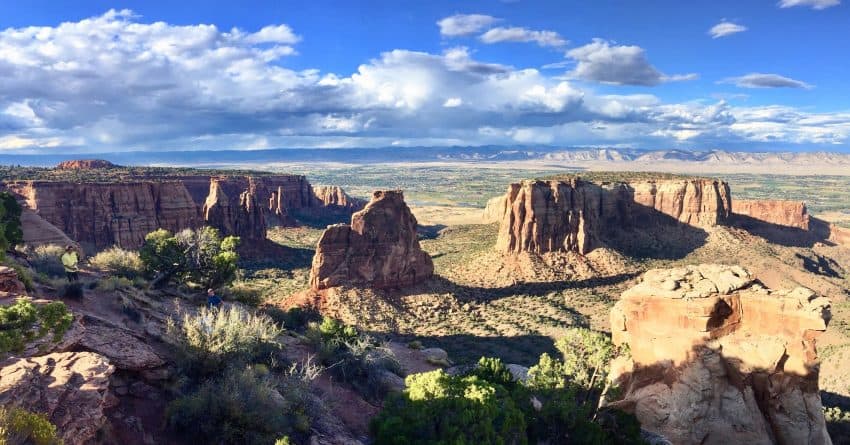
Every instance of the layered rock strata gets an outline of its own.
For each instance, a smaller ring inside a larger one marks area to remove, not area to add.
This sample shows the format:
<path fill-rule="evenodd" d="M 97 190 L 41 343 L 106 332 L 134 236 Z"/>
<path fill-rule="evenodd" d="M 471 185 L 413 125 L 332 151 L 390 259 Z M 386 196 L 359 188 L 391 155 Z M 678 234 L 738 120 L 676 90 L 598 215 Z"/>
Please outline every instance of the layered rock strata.
<path fill-rule="evenodd" d="M 421 249 L 418 240 L 416 219 L 407 206 L 401 191 L 376 191 L 366 207 L 352 216 L 350 224 L 330 225 L 321 236 L 313 259 L 310 279 L 311 289 L 318 290 L 342 285 L 363 286 L 378 288 L 400 287 L 415 284 L 433 275 L 433 264 L 429 255 Z"/>
<path fill-rule="evenodd" d="M 734 200 L 732 204 L 732 214 L 738 215 L 751 218 L 759 221 L 781 226 L 795 228 L 805 230 L 809 230 L 809 224 L 810 220 L 805 203 L 801 201 L 779 200 Z"/>
<path fill-rule="evenodd" d="M 112 183 L 82 183 L 39 181 L 23 181 L 6 183 L 8 189 L 18 195 L 25 207 L 22 216 L 25 244 L 72 244 L 72 239 L 95 251 L 114 245 L 126 248 L 137 248 L 143 243 L 145 234 L 160 228 L 175 231 L 207 225 L 217 227 L 224 235 L 237 235 L 249 240 L 264 239 L 267 227 L 275 225 L 295 225 L 293 214 L 303 211 L 315 217 L 346 218 L 363 206 L 364 202 L 350 197 L 339 187 L 312 187 L 305 177 L 293 175 L 212 177 L 198 176 L 141 178 Z"/>
<path fill-rule="evenodd" d="M 722 181 L 695 179 L 645 181 L 626 183 L 594 183 L 575 178 L 569 180 L 527 181 L 510 185 L 502 203 L 493 200 L 493 208 L 502 212 L 497 249 L 508 253 L 531 252 L 571 251 L 584 254 L 601 245 L 606 233 L 616 229 L 664 224 L 680 224 L 696 227 L 708 227 L 724 223 L 729 216 L 731 205 L 728 185 Z"/>
<path fill-rule="evenodd" d="M 634 413 L 644 429 L 661 435 L 677 444 L 830 444 L 819 396 L 816 339 L 826 328 L 830 315 L 830 302 L 807 289 L 769 290 L 759 284 L 743 269 L 737 266 L 700 265 L 666 270 L 655 269 L 646 273 L 639 284 L 624 292 L 611 313 L 612 338 L 615 344 L 628 347 L 629 354 L 614 360 L 610 382 L 622 392 L 617 400 L 608 404 Z"/>

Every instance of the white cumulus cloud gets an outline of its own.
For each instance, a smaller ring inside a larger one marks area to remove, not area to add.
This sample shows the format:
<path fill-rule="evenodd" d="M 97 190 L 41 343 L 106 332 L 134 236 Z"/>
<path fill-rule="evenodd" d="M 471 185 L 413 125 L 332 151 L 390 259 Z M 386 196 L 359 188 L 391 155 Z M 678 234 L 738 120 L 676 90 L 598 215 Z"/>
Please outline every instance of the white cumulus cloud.
<path fill-rule="evenodd" d="M 659 71 L 648 61 L 644 49 L 638 46 L 622 45 L 616 45 L 602 39 L 594 39 L 592 43 L 568 51 L 567 56 L 575 60 L 577 65 L 570 75 L 577 78 L 611 84 L 653 86 L 668 81 L 692 80 L 696 78 L 696 74 L 683 74 L 668 76 Z"/>
<path fill-rule="evenodd" d="M 520 27 L 497 27 L 489 30 L 480 36 L 481 41 L 488 44 L 492 44 L 502 42 L 533 42 L 543 47 L 557 47 L 566 45 L 567 41 L 556 32 L 552 31 L 542 31 L 532 30 Z"/>
<path fill-rule="evenodd" d="M 840 0 L 780 0 L 778 4 L 780 8 L 787 8 L 799 6 L 807 6 L 813 9 L 817 10 L 821 10 L 835 6 L 840 5 Z"/>
<path fill-rule="evenodd" d="M 750 73 L 745 75 L 737 77 L 733 77 L 722 80 L 721 83 L 730 83 L 742 88 L 790 88 L 811 89 L 813 86 L 805 82 L 776 74 L 760 73 Z"/>

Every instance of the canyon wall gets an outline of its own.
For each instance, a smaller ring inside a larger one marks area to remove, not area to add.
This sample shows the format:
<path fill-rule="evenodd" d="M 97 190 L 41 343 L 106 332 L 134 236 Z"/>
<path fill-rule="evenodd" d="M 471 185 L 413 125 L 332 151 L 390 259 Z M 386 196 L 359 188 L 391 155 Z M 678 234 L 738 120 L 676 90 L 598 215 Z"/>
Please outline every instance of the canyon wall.
<path fill-rule="evenodd" d="M 769 290 L 760 285 L 743 269 L 737 266 L 700 265 L 647 271 L 639 284 L 624 292 L 611 313 L 612 339 L 616 345 L 628 346 L 629 354 L 618 358 L 612 363 L 610 383 L 622 391 L 615 399 L 606 404 L 634 413 L 644 429 L 661 435 L 676 444 L 830 444 L 819 396 L 816 339 L 826 329 L 830 314 L 830 301 L 802 287 L 792 290 Z"/>
<path fill-rule="evenodd" d="M 351 224 L 340 224 L 329 226 L 319 240 L 312 264 L 310 283 L 314 291 L 342 285 L 365 286 L 377 288 L 401 287 L 418 283 L 432 276 L 433 264 L 429 255 L 421 249 L 418 239 L 416 219 L 407 206 L 401 191 L 376 191 L 366 207 L 351 217 Z"/>
<path fill-rule="evenodd" d="M 574 178 L 569 180 L 527 181 L 510 185 L 502 203 L 491 200 L 494 209 L 502 212 L 499 234 L 496 246 L 498 250 L 510 253 L 528 252 L 541 253 L 556 251 L 572 251 L 584 254 L 600 246 L 608 233 L 623 228 L 656 226 L 662 224 L 677 224 L 695 227 L 708 227 L 724 223 L 729 216 L 731 208 L 729 186 L 724 182 L 715 180 L 691 179 L 604 183 L 598 184 Z"/>
<path fill-rule="evenodd" d="M 809 224 L 810 220 L 805 203 L 801 201 L 779 200 L 734 200 L 732 204 L 732 213 L 738 215 L 781 226 L 796 228 L 804 230 L 809 230 Z"/>
<path fill-rule="evenodd" d="M 345 219 L 363 206 L 364 201 L 349 197 L 340 187 L 312 187 L 305 177 L 299 175 L 231 176 L 188 176 L 141 177 L 111 182 L 11 181 L 5 186 L 18 196 L 25 208 L 24 215 L 31 224 L 24 225 L 25 238 L 36 244 L 44 244 L 45 240 L 64 244 L 73 239 L 91 252 L 115 245 L 127 248 L 136 248 L 142 245 L 146 234 L 160 228 L 174 231 L 208 225 L 218 228 L 224 235 L 238 235 L 247 241 L 264 239 L 268 226 L 297 224 L 294 215 L 303 211 L 312 216 Z"/>

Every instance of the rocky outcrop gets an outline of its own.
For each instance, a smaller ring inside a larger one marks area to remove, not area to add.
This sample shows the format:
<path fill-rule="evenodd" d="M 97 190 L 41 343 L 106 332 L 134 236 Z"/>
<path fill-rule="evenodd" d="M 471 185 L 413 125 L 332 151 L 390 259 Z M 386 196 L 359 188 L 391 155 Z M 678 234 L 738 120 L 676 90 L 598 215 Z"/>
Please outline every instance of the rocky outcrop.
<path fill-rule="evenodd" d="M 80 348 L 97 353 L 105 357 L 119 370 L 140 371 L 159 367 L 164 365 L 165 361 L 147 344 L 139 338 L 132 332 L 91 316 L 87 316 L 83 318 L 85 333 L 78 344 Z"/>
<path fill-rule="evenodd" d="M 210 185 L 210 191 L 203 208 L 203 219 L 205 223 L 220 230 L 223 234 L 240 236 L 243 240 L 261 240 L 266 238 L 266 224 L 263 210 L 259 205 L 255 192 L 249 186 L 251 181 L 246 178 L 212 178 Z"/>
<path fill-rule="evenodd" d="M 809 230 L 809 215 L 805 203 L 801 201 L 779 200 L 734 200 L 732 204 L 732 211 L 735 215 L 753 219 L 771 224 L 805 230 Z"/>
<path fill-rule="evenodd" d="M 504 195 L 492 198 L 487 201 L 485 208 L 482 214 L 482 222 L 485 224 L 500 222 L 507 209 L 506 210 L 507 200 L 507 195 Z"/>
<path fill-rule="evenodd" d="M 347 219 L 364 205 L 364 201 L 350 197 L 339 187 L 312 187 L 303 175 L 235 176 L 213 177 L 199 175 L 183 176 L 142 177 L 110 183 L 87 182 L 81 183 L 42 181 L 7 182 L 8 189 L 19 196 L 24 205 L 22 217 L 25 244 L 73 244 L 72 239 L 84 245 L 87 250 L 99 250 L 115 244 L 125 248 L 136 248 L 142 245 L 145 234 L 160 228 L 174 232 L 207 224 L 216 227 L 225 235 L 237 235 L 247 240 L 265 239 L 267 226 L 296 224 L 295 216 L 303 213 L 314 218 Z"/>
<path fill-rule="evenodd" d="M 15 270 L 6 266 L 0 266 L 0 299 L 9 298 L 15 298 L 21 296 L 26 295 L 26 289 L 24 285 L 20 280 Z"/>
<path fill-rule="evenodd" d="M 89 352 L 67 352 L 50 354 L 38 357 L 19 359 L 5 365 L 0 371 L 0 405 L 16 405 L 29 410 L 45 414 L 56 427 L 65 444 L 72 445 L 88 443 L 107 420 L 103 412 L 116 401 L 108 391 L 110 377 L 115 369 L 103 356 Z"/>
<path fill-rule="evenodd" d="M 127 248 L 136 248 L 142 244 L 146 234 L 159 228 L 175 231 L 199 225 L 197 209 L 186 189 L 178 182 L 151 182 L 89 183 L 80 184 L 65 182 L 27 181 L 9 184 L 9 188 L 23 198 L 26 207 L 73 239 L 97 249 L 115 245 Z"/>
<path fill-rule="evenodd" d="M 611 313 L 612 338 L 615 344 L 628 346 L 629 354 L 614 360 L 610 382 L 620 389 L 621 396 L 607 404 L 635 413 L 644 429 L 662 435 L 675 444 L 829 444 L 818 388 L 816 338 L 826 329 L 829 318 L 829 301 L 804 288 L 789 290 L 769 290 L 759 284 L 743 269 L 736 266 L 700 265 L 673 269 L 648 271 L 639 284 L 624 292 Z"/>
<path fill-rule="evenodd" d="M 70 170 L 80 170 L 103 169 L 116 168 L 116 165 L 109 161 L 97 159 L 88 159 L 84 160 L 75 160 L 63 161 L 56 166 L 57 169 Z"/>
<path fill-rule="evenodd" d="M 584 254 L 603 244 L 602 242 L 611 231 L 631 227 L 645 227 L 662 224 L 674 224 L 695 227 L 708 227 L 724 223 L 729 216 L 730 196 L 728 185 L 722 181 L 701 179 L 655 180 L 624 183 L 594 183 L 575 178 L 569 180 L 527 181 L 510 185 L 504 199 L 504 205 L 494 202 L 494 206 L 503 210 L 497 246 L 498 250 L 509 253 L 530 252 L 572 251 Z"/>
<path fill-rule="evenodd" d="M 311 289 L 318 290 L 342 285 L 363 286 L 378 288 L 400 287 L 417 283 L 430 277 L 433 273 L 433 264 L 429 255 L 421 249 L 418 241 L 417 221 L 405 203 L 402 191 L 376 191 L 366 207 L 352 216 L 350 224 L 330 225 L 321 236 L 313 259 L 310 279 Z"/>

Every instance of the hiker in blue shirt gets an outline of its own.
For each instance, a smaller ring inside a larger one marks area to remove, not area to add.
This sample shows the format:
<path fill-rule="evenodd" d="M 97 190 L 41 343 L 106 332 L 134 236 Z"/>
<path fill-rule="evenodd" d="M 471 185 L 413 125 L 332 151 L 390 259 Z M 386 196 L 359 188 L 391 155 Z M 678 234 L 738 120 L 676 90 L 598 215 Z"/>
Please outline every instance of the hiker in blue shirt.
<path fill-rule="evenodd" d="M 207 306 L 210 310 L 214 308 L 217 309 L 221 307 L 222 302 L 221 298 L 216 295 L 214 289 L 210 288 L 207 292 Z"/>

